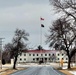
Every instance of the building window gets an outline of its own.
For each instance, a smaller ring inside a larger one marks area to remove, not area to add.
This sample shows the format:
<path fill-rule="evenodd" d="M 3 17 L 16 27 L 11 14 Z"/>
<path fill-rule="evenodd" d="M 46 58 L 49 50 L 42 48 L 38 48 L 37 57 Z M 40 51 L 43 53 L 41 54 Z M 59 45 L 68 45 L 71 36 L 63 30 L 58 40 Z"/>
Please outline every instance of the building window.
<path fill-rule="evenodd" d="M 23 55 L 26 56 L 26 54 Z"/>
<path fill-rule="evenodd" d="M 47 58 L 45 58 L 45 60 L 46 62 Z"/>
<path fill-rule="evenodd" d="M 48 55 L 51 56 L 51 54 Z"/>
<path fill-rule="evenodd" d="M 26 58 L 23 59 L 26 61 Z"/>
<path fill-rule="evenodd" d="M 36 58 L 37 61 L 39 61 L 39 58 Z"/>
<path fill-rule="evenodd" d="M 65 59 L 68 60 L 68 58 Z"/>
<path fill-rule="evenodd" d="M 47 54 L 44 55 L 47 56 Z"/>
<path fill-rule="evenodd" d="M 40 55 L 43 56 L 43 54 Z"/>
<path fill-rule="evenodd" d="M 38 57 L 38 54 L 37 55 Z"/>
<path fill-rule="evenodd" d="M 32 55 L 35 56 L 35 54 Z"/>
<path fill-rule="evenodd" d="M 35 60 L 35 58 L 32 59 Z"/>
<path fill-rule="evenodd" d="M 62 56 L 64 55 L 63 53 Z"/>
<path fill-rule="evenodd" d="M 58 59 L 59 61 L 59 58 Z"/>
<path fill-rule="evenodd" d="M 31 54 L 28 55 L 31 56 Z"/>
<path fill-rule="evenodd" d="M 59 57 L 59 54 L 58 55 Z"/>
<path fill-rule="evenodd" d="M 22 60 L 20 57 L 20 62 Z"/>
<path fill-rule="evenodd" d="M 64 60 L 64 58 L 61 59 Z"/>
<path fill-rule="evenodd" d="M 51 55 L 54 56 L 54 54 Z"/>

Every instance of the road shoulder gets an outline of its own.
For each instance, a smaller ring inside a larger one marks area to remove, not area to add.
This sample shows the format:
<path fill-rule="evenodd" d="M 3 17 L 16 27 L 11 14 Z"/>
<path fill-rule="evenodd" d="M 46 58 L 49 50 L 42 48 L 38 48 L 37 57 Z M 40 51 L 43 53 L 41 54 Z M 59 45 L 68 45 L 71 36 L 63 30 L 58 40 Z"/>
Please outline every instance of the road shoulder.
<path fill-rule="evenodd" d="M 8 75 L 15 72 L 26 69 L 24 68 L 19 68 L 15 69 L 9 68 L 10 69 L 5 69 L 1 71 L 0 70 L 1 75 Z"/>
<path fill-rule="evenodd" d="M 58 70 L 61 72 L 67 75 L 74 75 L 71 73 L 67 70 Z"/>
<path fill-rule="evenodd" d="M 58 70 L 68 75 L 74 75 L 73 71 L 74 72 L 76 73 L 76 67 L 72 67 L 71 69 L 64 69 Z"/>

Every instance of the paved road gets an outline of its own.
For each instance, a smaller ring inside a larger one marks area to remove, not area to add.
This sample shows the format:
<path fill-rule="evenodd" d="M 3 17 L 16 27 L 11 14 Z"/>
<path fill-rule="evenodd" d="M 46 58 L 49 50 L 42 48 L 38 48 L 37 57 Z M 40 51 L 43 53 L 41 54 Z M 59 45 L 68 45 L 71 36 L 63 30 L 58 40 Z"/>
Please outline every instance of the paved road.
<path fill-rule="evenodd" d="M 12 75 L 66 75 L 56 70 L 51 67 L 46 66 L 38 67 L 40 66 L 36 67 L 31 67 L 26 70 L 21 71 L 11 74 Z"/>

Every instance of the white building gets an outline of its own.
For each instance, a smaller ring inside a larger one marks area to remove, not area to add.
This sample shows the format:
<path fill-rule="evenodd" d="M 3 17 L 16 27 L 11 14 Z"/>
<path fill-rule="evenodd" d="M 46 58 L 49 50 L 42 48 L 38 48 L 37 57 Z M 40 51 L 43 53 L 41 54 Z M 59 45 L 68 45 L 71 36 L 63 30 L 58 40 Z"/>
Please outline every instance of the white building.
<path fill-rule="evenodd" d="M 65 52 L 63 51 L 57 51 L 56 54 L 56 62 L 60 62 L 61 60 L 62 58 L 64 62 L 68 62 L 68 58 Z"/>
<path fill-rule="evenodd" d="M 65 52 L 60 53 L 59 51 L 53 50 L 30 50 L 26 51 L 24 50 L 20 56 L 19 54 L 18 61 L 16 61 L 20 63 L 29 62 L 37 62 L 41 61 L 46 62 L 60 62 L 60 61 L 63 57 L 64 62 L 67 62 L 68 61 L 67 56 L 63 53 Z"/>

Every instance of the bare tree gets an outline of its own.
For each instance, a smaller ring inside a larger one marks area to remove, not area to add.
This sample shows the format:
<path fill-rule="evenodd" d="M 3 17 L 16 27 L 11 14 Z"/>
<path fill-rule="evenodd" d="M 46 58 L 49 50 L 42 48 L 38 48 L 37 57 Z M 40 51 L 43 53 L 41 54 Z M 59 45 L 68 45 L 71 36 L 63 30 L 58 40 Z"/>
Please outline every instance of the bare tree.
<path fill-rule="evenodd" d="M 69 44 L 66 45 L 67 49 L 68 52 L 67 53 L 68 53 L 68 56 L 70 54 L 70 56 L 73 56 L 75 53 L 76 52 L 75 47 L 71 50 L 72 52 L 68 51 L 69 48 L 68 47 L 70 47 L 72 44 L 75 44 L 75 42 L 74 41 L 76 40 L 76 30 L 75 29 L 76 28 L 76 0 L 49 0 L 52 6 L 53 5 L 54 6 L 54 9 L 56 11 L 56 13 L 62 12 L 60 14 L 63 15 L 61 17 L 64 17 L 67 18 L 67 20 L 71 23 L 71 26 L 69 28 L 71 27 L 71 31 L 70 31 L 73 35 L 71 36 L 71 38 L 69 38 L 70 41 L 69 41 Z M 66 39 L 64 39 L 65 43 L 68 43 L 68 41 Z M 56 44 L 55 47 L 57 47 L 58 48 L 59 47 L 59 44 Z M 69 65 L 68 65 L 68 68 L 70 68 L 70 63 L 68 63 Z M 61 47 L 64 48 L 64 47 Z M 69 61 L 70 62 L 70 60 Z M 63 31 L 62 31 L 63 32 Z M 59 35 L 60 36 L 60 35 Z M 66 36 L 65 36 L 66 37 Z M 66 41 L 67 41 L 67 42 Z M 74 43 L 73 42 L 74 42 Z M 70 58 L 71 59 L 71 58 Z"/>
<path fill-rule="evenodd" d="M 10 52 L 8 51 L 3 51 L 2 54 L 2 59 L 4 59 L 6 63 L 10 63 L 10 58 L 11 60 L 10 56 Z"/>
<path fill-rule="evenodd" d="M 15 69 L 15 63 L 16 65 L 18 55 L 22 52 L 20 51 L 24 49 L 25 46 L 26 48 L 26 46 L 23 41 L 24 40 L 28 41 L 27 40 L 29 39 L 26 37 L 30 35 L 23 30 L 16 29 L 14 38 L 13 39 L 13 43 L 14 49 L 13 49 L 15 60 L 14 59 L 14 64 L 13 69 Z"/>
<path fill-rule="evenodd" d="M 9 59 L 13 58 L 13 44 L 12 43 L 9 43 L 5 44 L 4 48 L 4 52 L 8 54 L 7 55 Z M 3 54 L 3 56 L 4 56 L 4 55 Z"/>
<path fill-rule="evenodd" d="M 10 51 L 11 59 L 13 57 L 14 58 L 14 62 L 13 69 L 16 69 L 16 64 L 18 55 L 20 55 L 21 54 L 23 49 L 26 49 L 27 43 L 26 45 L 24 41 L 27 41 L 29 39 L 26 37 L 30 35 L 24 31 L 26 30 L 22 30 L 16 29 L 14 37 L 12 41 L 12 43 L 10 43 L 5 46 L 5 50 L 9 50 Z"/>
<path fill-rule="evenodd" d="M 72 56 L 74 55 L 76 51 L 75 47 L 76 33 L 76 25 L 75 27 L 65 18 L 61 18 L 59 19 L 58 19 L 54 22 L 53 23 L 49 30 L 50 34 L 51 35 L 47 36 L 47 42 L 49 42 L 51 48 L 51 46 L 52 46 L 59 50 L 59 49 L 62 50 L 66 51 L 68 58 L 68 68 L 70 68 L 70 64 Z M 72 49 L 71 47 L 72 45 Z"/>
<path fill-rule="evenodd" d="M 68 20 L 73 20 L 71 21 L 76 22 L 76 0 L 49 0 L 52 5 L 53 5 L 55 10 L 57 11 L 55 12 L 63 12 L 62 15 L 62 16 L 66 16 L 66 17 L 70 19 Z"/>

